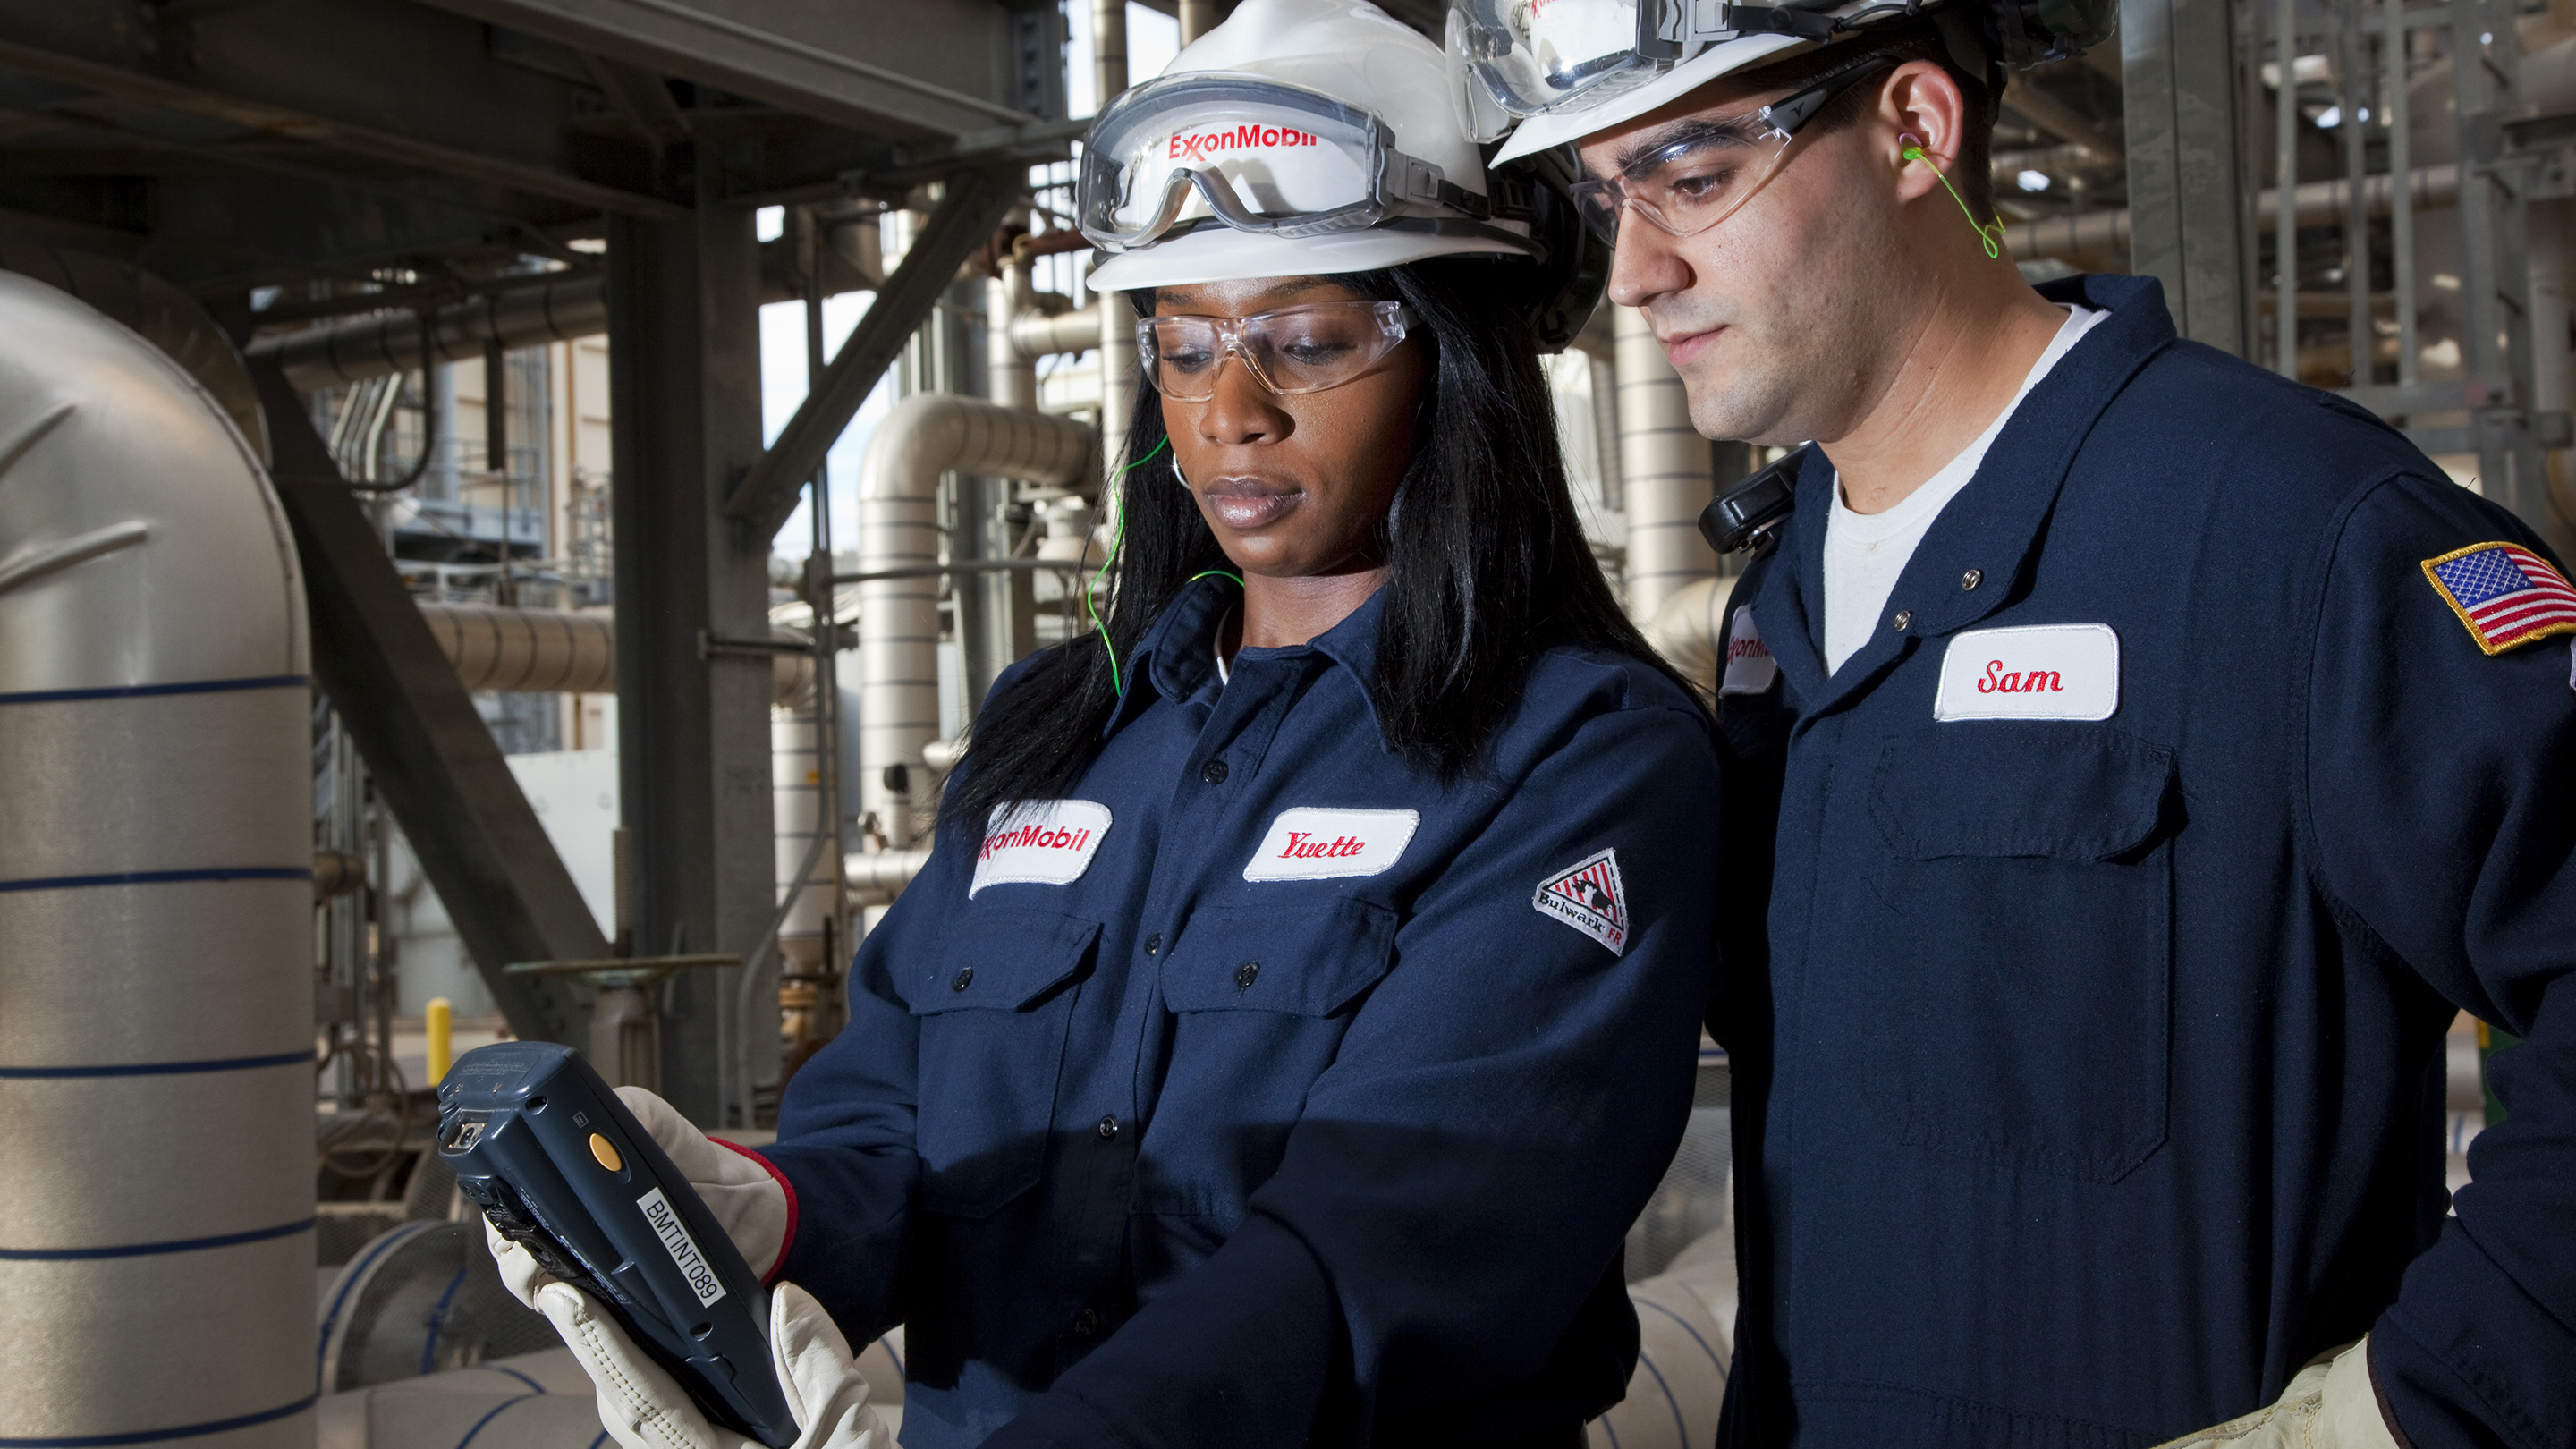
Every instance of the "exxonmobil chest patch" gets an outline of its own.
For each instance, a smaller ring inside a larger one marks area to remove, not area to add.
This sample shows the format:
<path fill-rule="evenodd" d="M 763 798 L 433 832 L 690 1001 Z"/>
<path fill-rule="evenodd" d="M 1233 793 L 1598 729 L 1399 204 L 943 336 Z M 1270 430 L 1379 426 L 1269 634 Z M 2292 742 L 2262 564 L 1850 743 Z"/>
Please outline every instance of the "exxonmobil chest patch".
<path fill-rule="evenodd" d="M 1623 955 L 1629 932 L 1629 912 L 1614 849 L 1605 849 L 1540 882 L 1532 903 L 1539 912 L 1569 924 L 1613 952 L 1614 956 Z"/>
<path fill-rule="evenodd" d="M 1395 865 L 1418 827 L 1420 816 L 1416 810 L 1370 810 L 1299 807 L 1280 812 L 1244 870 L 1243 879 L 1255 882 L 1373 876 Z"/>
<path fill-rule="evenodd" d="M 1109 808 L 1095 802 L 1067 799 L 996 806 L 981 846 L 969 891 L 970 899 L 988 886 L 1009 883 L 1067 885 L 1083 876 L 1113 822 Z"/>
<path fill-rule="evenodd" d="M 1759 694 L 1768 690 L 1777 677 L 1778 665 L 1764 643 L 1750 606 L 1734 610 L 1729 630 L 1719 694 Z"/>

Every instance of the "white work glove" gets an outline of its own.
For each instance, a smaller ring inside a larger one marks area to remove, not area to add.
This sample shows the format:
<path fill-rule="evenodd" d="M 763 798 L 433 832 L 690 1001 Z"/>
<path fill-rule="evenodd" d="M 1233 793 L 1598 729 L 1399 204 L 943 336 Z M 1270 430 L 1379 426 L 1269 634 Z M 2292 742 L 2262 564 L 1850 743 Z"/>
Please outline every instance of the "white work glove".
<path fill-rule="evenodd" d="M 792 1201 L 771 1168 L 747 1151 L 710 1139 L 656 1094 L 640 1087 L 622 1086 L 614 1090 L 698 1194 L 715 1220 L 723 1227 L 755 1275 L 766 1282 L 784 1260 L 795 1222 Z"/>
<path fill-rule="evenodd" d="M 2256 1412 L 2168 1442 L 2156 1449 L 2365 1449 L 2399 1449 L 2383 1414 L 2368 1369 L 2366 1336 L 2326 1362 L 2311 1363 L 2292 1379 L 2277 1402 Z"/>
<path fill-rule="evenodd" d="M 590 1296 L 549 1276 L 526 1249 L 500 1236 L 487 1222 L 487 1238 L 505 1284 L 521 1301 L 545 1315 L 594 1383 L 602 1427 L 625 1449 L 766 1449 L 755 1441 L 711 1424 L 673 1377 L 639 1348 Z M 895 1449 L 894 1439 L 867 1402 L 869 1390 L 843 1334 L 813 1297 L 790 1283 L 772 1288 L 769 1332 L 771 1363 L 801 1433 L 792 1449 Z"/>

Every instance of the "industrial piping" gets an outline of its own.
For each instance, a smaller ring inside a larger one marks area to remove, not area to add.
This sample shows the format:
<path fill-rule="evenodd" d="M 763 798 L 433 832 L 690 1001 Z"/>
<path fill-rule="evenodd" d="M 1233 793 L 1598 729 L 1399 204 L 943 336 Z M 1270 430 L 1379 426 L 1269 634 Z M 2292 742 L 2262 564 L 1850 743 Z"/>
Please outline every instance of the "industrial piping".
<path fill-rule="evenodd" d="M 64 292 L 21 276 L 0 274 L 0 813 L 0 1155 L 10 1172 L 0 1223 L 0 1442 L 31 1445 L 186 1443 L 210 1449 L 309 1449 L 314 1440 L 311 706 L 303 589 L 288 529 L 259 464 L 220 406 L 168 356 Z"/>
<path fill-rule="evenodd" d="M 1697 519 L 1714 494 L 1711 445 L 1692 425 L 1685 386 L 1666 357 L 1643 313 L 1631 307 L 1615 308 L 1615 366 L 1620 467 L 1628 521 L 1626 573 L 1629 617 L 1642 624 L 1653 619 L 1666 598 L 1689 583 L 1716 575 L 1716 556 L 1697 530 Z"/>
<path fill-rule="evenodd" d="M 423 603 L 420 607 L 425 623 L 469 691 L 615 694 L 617 687 L 614 623 L 610 614 L 486 605 Z M 783 652 L 772 655 L 774 705 L 791 705 L 810 693 L 815 664 L 809 652 Z"/>
<path fill-rule="evenodd" d="M 860 478 L 860 570 L 863 575 L 935 565 L 938 536 L 932 503 L 940 476 L 950 471 L 1061 485 L 1078 480 L 1096 457 L 1091 430 L 1072 420 L 948 394 L 921 394 L 898 403 L 869 438 Z M 921 749 L 939 736 L 937 647 L 939 579 L 927 576 L 865 579 L 860 583 L 860 808 L 875 817 L 889 847 L 910 846 L 920 833 L 911 776 L 924 770 Z"/>

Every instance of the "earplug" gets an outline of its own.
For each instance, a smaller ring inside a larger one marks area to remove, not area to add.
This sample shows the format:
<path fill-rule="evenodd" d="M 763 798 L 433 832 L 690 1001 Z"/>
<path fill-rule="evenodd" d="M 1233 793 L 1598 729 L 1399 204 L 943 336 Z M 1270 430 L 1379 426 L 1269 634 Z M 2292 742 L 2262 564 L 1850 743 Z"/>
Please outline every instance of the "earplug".
<path fill-rule="evenodd" d="M 1906 161 L 1921 161 L 1930 166 L 1979 235 L 1985 254 L 1991 259 L 2000 259 L 2006 229 L 2000 217 L 1990 225 L 1979 223 L 1966 202 L 1938 165 L 1923 148 L 1919 140 L 1910 133 L 1900 133 L 1901 158 Z"/>

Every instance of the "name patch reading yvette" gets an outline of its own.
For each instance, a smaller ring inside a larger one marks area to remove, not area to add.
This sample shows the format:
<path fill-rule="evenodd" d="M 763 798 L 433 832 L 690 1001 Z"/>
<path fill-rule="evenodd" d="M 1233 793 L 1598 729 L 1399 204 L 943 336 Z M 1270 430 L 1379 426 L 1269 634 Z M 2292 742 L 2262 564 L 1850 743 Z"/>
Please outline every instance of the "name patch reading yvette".
<path fill-rule="evenodd" d="M 2009 719 L 2092 721 L 2107 719 L 2116 711 L 2119 698 L 2119 641 L 2114 631 L 2103 624 L 2068 624 L 1973 630 L 1954 636 L 1943 659 L 1934 712 L 1936 720 Z"/>
<path fill-rule="evenodd" d="M 968 891 L 971 898 L 989 886 L 1003 883 L 1070 884 L 1085 873 L 1113 822 L 1109 808 L 1094 802 L 1068 799 L 999 806 L 992 813 Z"/>
<path fill-rule="evenodd" d="M 702 1308 L 711 1305 L 726 1295 L 724 1287 L 660 1189 L 656 1188 L 636 1200 L 668 1254 L 683 1273 Z"/>
<path fill-rule="evenodd" d="M 1417 810 L 1355 810 L 1300 807 L 1281 812 L 1242 873 L 1247 881 L 1302 880 L 1372 876 L 1395 865 L 1420 822 Z"/>

